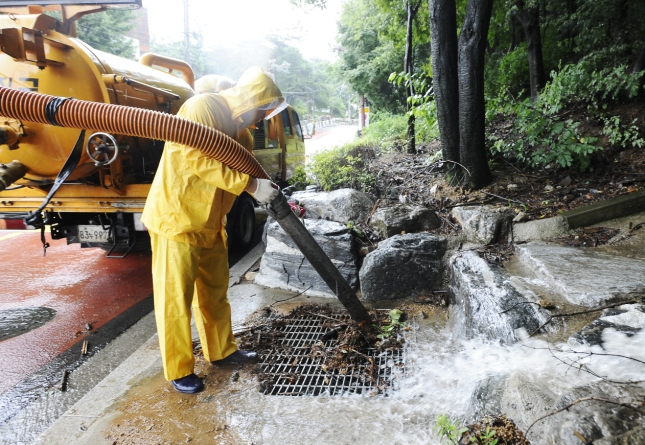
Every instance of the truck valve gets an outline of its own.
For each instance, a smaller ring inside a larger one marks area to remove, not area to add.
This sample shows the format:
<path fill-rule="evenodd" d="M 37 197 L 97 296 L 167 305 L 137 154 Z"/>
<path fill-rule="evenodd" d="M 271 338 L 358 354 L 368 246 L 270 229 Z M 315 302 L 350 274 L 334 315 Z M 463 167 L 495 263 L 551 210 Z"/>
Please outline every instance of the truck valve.
<path fill-rule="evenodd" d="M 26 166 L 19 162 L 15 160 L 7 164 L 0 164 L 0 191 L 4 190 L 16 181 L 20 179 L 25 176 L 28 170 Z"/>

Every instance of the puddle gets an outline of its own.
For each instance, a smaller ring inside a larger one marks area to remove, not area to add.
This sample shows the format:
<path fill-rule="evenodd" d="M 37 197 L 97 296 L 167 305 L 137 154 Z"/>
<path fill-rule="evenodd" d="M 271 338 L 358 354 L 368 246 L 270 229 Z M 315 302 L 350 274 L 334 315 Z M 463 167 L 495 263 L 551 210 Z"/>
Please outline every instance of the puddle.
<path fill-rule="evenodd" d="M 46 307 L 28 307 L 26 308 L 19 308 L 0 310 L 0 341 L 6 340 L 27 333 L 44 325 L 55 317 L 56 313 L 54 309 Z"/>

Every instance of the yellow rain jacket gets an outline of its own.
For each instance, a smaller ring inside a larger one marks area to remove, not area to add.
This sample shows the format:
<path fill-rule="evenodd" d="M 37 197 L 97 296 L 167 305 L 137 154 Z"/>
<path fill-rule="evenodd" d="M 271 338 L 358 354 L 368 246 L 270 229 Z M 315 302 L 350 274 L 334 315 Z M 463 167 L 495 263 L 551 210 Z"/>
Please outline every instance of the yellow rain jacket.
<path fill-rule="evenodd" d="M 218 235 L 225 237 L 226 214 L 230 211 L 236 196 L 242 193 L 250 180 L 249 175 L 231 169 L 217 160 L 205 157 L 199 150 L 175 143 L 167 143 L 147 199 L 142 217 L 142 221 L 148 229 L 173 241 L 184 242 L 204 247 L 212 247 Z M 281 96 L 281 92 L 269 77 L 257 66 L 246 71 L 235 86 L 218 94 L 204 94 L 195 96 L 184 103 L 177 115 L 220 130 L 233 138 L 244 133 L 241 115 L 256 108 L 270 103 Z M 248 133 L 240 142 L 249 150 L 252 139 Z"/>
<path fill-rule="evenodd" d="M 225 89 L 232 87 L 237 83 L 230 78 L 223 76 L 209 74 L 202 77 L 195 81 L 195 91 L 197 94 L 212 93 L 218 93 Z"/>
<path fill-rule="evenodd" d="M 231 328 L 231 311 L 227 296 L 228 280 L 228 261 L 225 231 L 226 217 L 235 199 L 247 186 L 251 176 L 230 168 L 190 147 L 174 143 L 167 143 L 145 205 L 142 220 L 149 230 L 153 254 L 152 263 L 155 314 L 165 378 L 169 381 L 181 378 L 195 372 L 190 323 L 192 309 L 206 361 L 223 359 L 238 349 Z M 260 68 L 246 70 L 236 87 L 217 94 L 201 94 L 188 99 L 177 115 L 218 129 L 233 138 L 243 135 L 245 125 L 240 116 L 282 97 L 278 88 Z"/>

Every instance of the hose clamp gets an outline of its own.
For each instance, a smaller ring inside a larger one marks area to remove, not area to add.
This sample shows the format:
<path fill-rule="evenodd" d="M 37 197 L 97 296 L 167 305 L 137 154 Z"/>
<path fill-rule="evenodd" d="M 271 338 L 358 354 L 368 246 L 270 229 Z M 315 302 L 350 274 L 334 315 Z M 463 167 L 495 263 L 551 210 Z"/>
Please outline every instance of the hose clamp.
<path fill-rule="evenodd" d="M 49 124 L 56 126 L 62 126 L 57 122 L 56 118 L 56 114 L 60 106 L 68 100 L 73 98 L 54 97 L 53 99 L 48 102 L 45 108 L 45 116 Z"/>

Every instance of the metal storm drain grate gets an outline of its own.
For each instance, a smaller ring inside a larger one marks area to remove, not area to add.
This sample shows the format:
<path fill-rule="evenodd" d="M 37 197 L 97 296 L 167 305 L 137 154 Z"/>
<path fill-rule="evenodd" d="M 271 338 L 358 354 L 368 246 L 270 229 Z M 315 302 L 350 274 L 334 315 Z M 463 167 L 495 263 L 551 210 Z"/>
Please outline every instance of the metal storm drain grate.
<path fill-rule="evenodd" d="M 263 386 L 262 392 L 267 395 L 279 395 L 290 396 L 327 394 L 331 395 L 352 394 L 387 394 L 388 390 L 395 389 L 395 382 L 405 374 L 404 349 L 385 350 L 371 349 L 363 353 L 355 352 L 361 356 L 360 363 L 343 366 L 331 369 L 325 365 L 325 357 L 312 355 L 312 346 L 317 345 L 332 348 L 337 345 L 338 339 L 331 339 L 323 342 L 323 338 L 330 329 L 322 324 L 332 318 L 340 323 L 350 319 L 342 314 L 331 317 L 312 314 L 310 318 L 300 315 L 295 318 L 284 319 L 284 325 L 279 328 L 281 346 L 261 356 L 260 366 L 269 383 Z"/>

